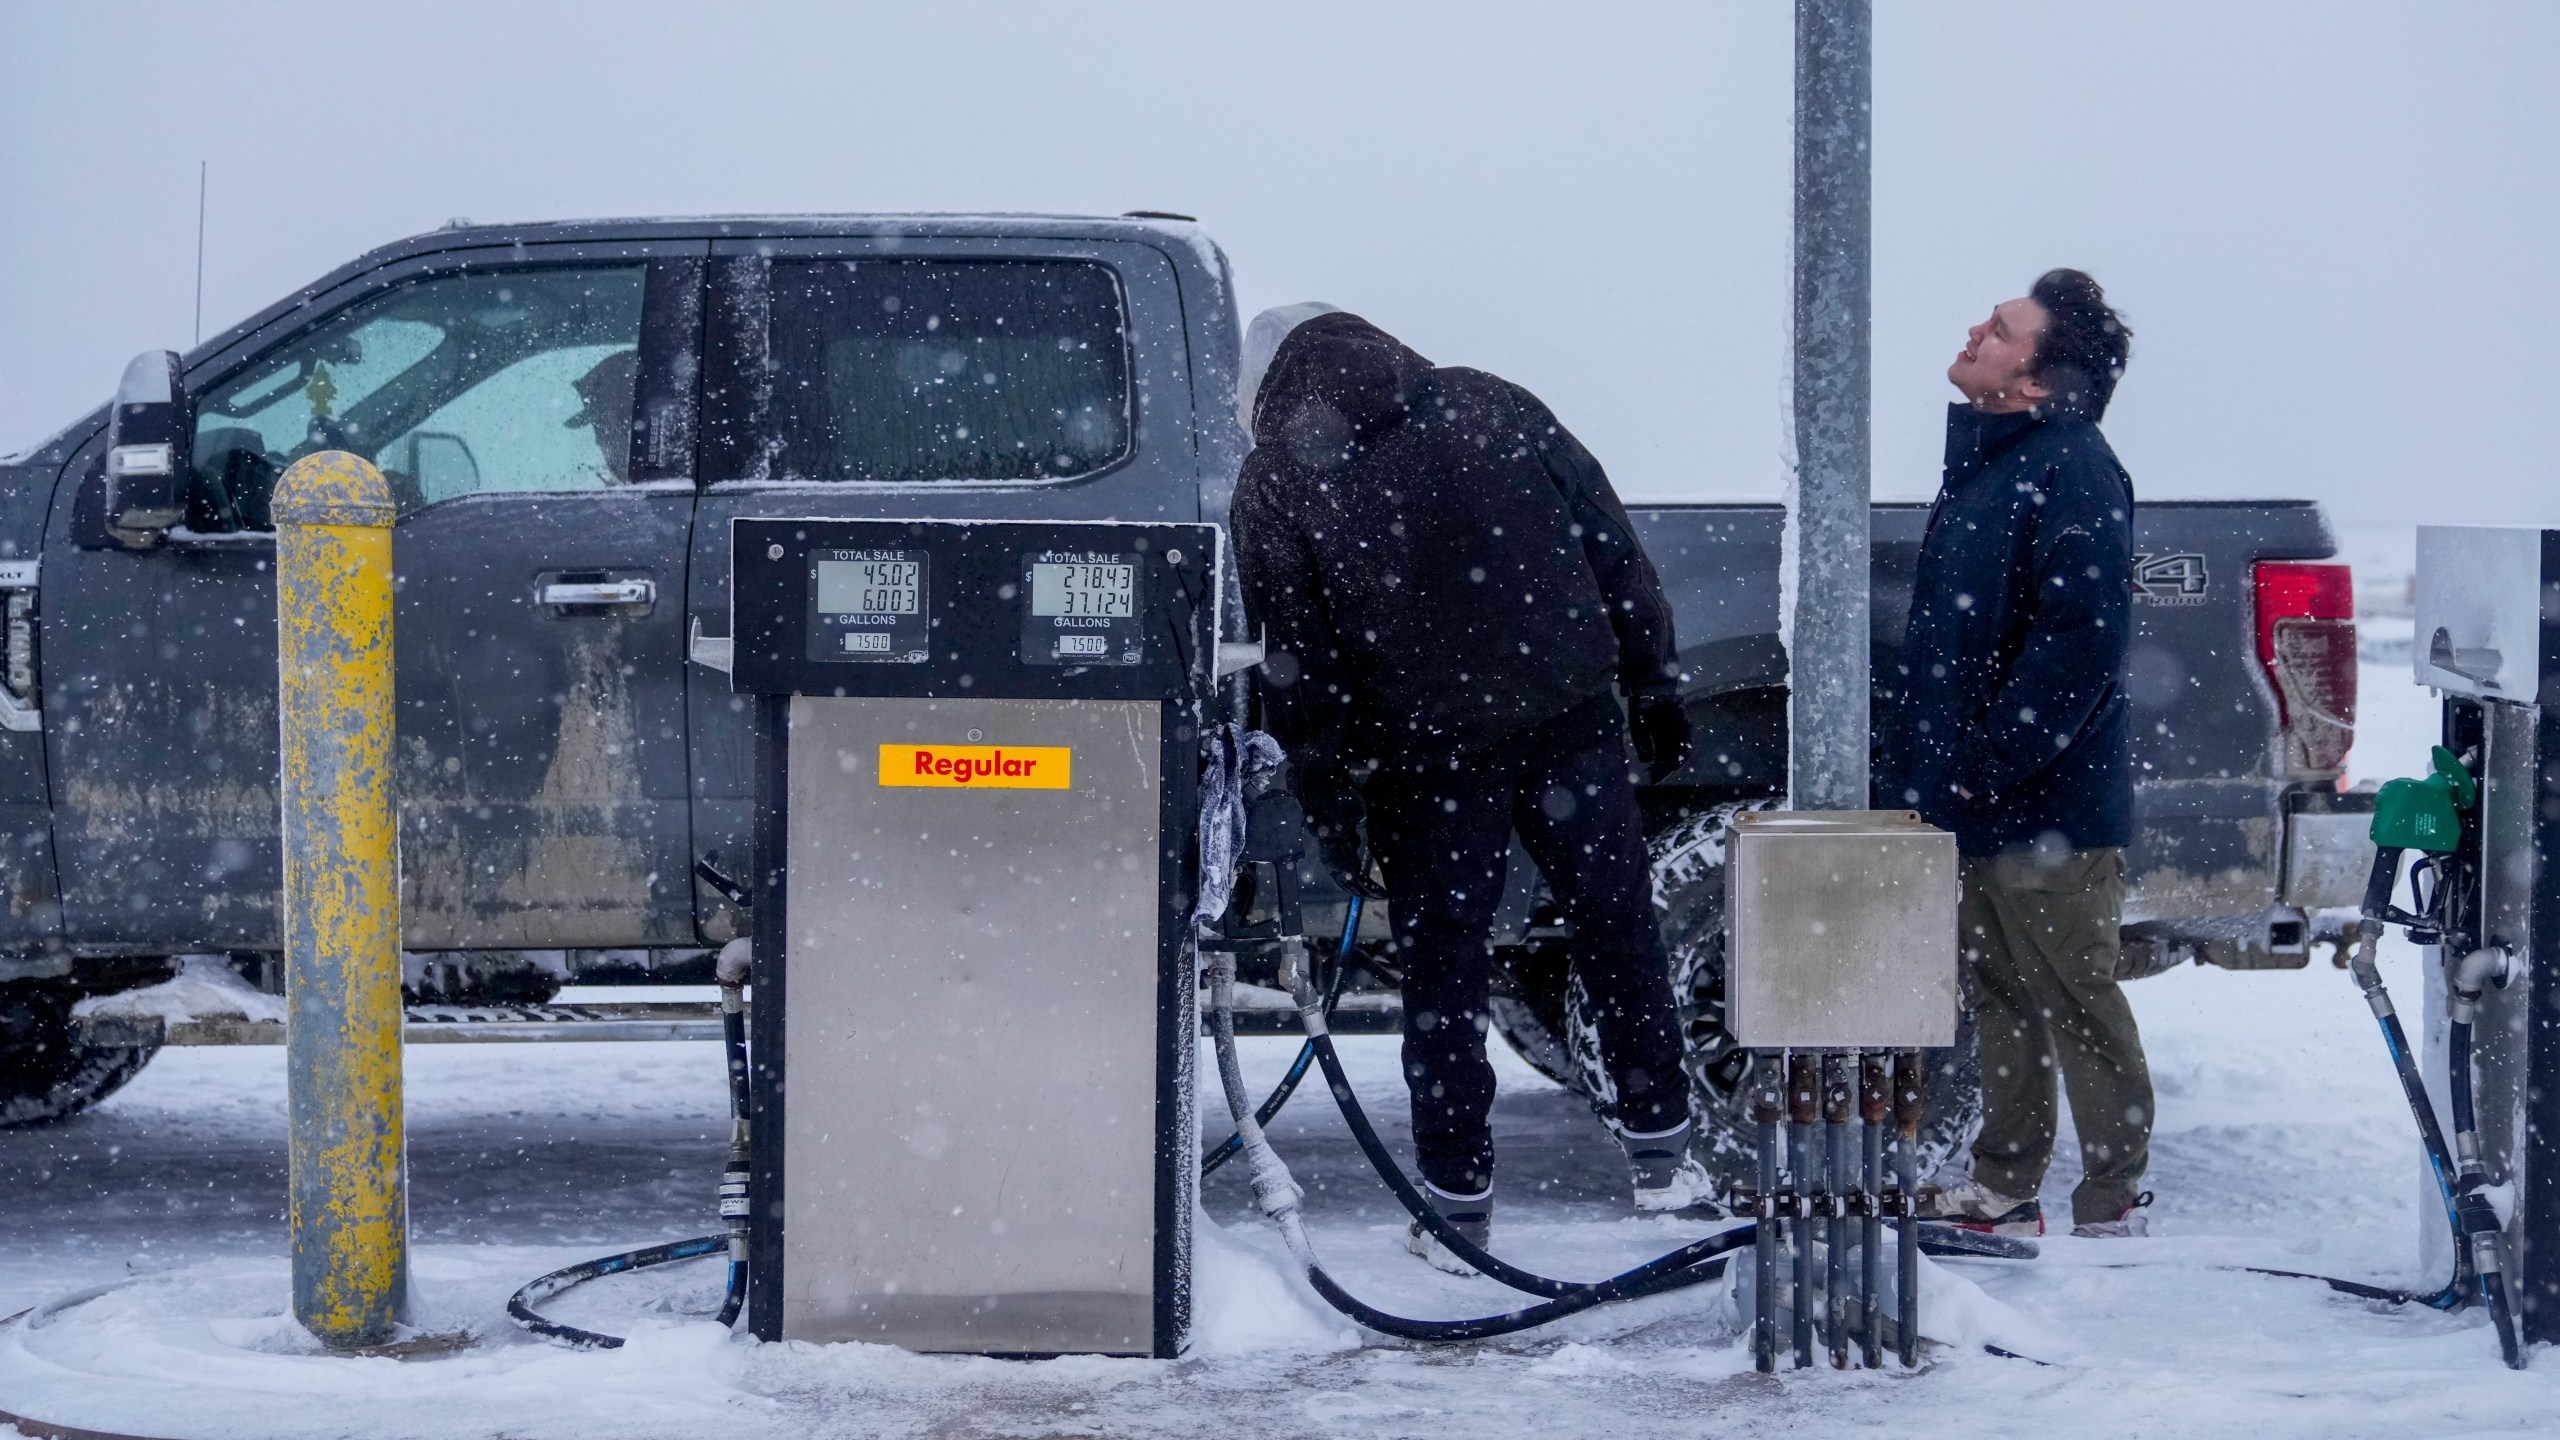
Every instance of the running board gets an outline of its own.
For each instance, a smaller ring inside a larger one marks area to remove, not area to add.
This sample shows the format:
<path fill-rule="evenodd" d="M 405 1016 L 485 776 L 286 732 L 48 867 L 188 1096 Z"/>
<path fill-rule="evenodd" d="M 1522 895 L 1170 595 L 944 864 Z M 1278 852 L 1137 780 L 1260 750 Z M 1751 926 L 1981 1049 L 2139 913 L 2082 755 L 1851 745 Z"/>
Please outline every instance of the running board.
<path fill-rule="evenodd" d="M 664 1001 L 469 1006 L 413 1005 L 405 1008 L 404 1044 L 647 1041 L 719 1041 L 723 1032 L 717 1002 Z M 280 1045 L 286 1041 L 284 1022 L 224 1016 L 169 1020 L 159 1016 L 108 1014 L 78 1016 L 73 1023 L 74 1043 L 105 1047 L 233 1046 Z M 1336 1034 L 1393 1034 L 1401 1029 L 1401 1006 L 1394 992 L 1346 995 L 1336 1008 L 1330 1028 Z M 1299 1030 L 1296 1008 L 1279 991 L 1267 991 L 1278 1003 L 1249 1006 L 1242 995 L 1234 1016 L 1241 1035 L 1296 1035 Z"/>
<path fill-rule="evenodd" d="M 705 1001 L 466 1006 L 416 1005 L 406 1007 L 403 1039 L 406 1044 L 495 1043 L 554 1041 L 622 1041 L 719 1040 L 723 1032 L 718 1003 Z M 75 1018 L 74 1037 L 78 1043 L 111 1047 L 281 1045 L 286 1039 L 282 1021 L 220 1016 L 171 1021 L 158 1016 L 102 1014 Z"/>

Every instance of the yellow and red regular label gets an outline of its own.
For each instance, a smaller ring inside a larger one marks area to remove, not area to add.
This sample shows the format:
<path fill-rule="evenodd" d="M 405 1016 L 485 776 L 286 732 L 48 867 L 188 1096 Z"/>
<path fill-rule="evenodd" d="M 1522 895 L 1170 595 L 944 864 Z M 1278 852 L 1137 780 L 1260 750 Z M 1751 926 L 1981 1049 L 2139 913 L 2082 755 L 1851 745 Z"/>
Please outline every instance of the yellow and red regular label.
<path fill-rule="evenodd" d="M 1071 749 L 1067 747 L 1024 747 L 969 745 L 883 744 L 879 748 L 879 785 L 904 787 L 1065 789 L 1071 786 Z"/>

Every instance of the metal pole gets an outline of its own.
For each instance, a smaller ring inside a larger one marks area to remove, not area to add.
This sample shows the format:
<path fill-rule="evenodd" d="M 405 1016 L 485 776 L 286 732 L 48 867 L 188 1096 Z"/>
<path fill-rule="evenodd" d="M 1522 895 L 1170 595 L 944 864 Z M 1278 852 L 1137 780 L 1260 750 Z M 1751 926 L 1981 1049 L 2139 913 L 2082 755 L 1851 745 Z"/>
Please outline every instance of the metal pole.
<path fill-rule="evenodd" d="M 1880 1368 L 1883 1329 L 1879 1315 L 1883 1210 L 1885 1206 L 1884 1137 L 1890 1111 L 1890 1058 L 1878 1051 L 1861 1055 L 1859 1104 L 1862 1143 L 1862 1234 L 1858 1291 L 1862 1364 L 1869 1369 Z"/>
<path fill-rule="evenodd" d="M 1790 1053 L 1787 1072 L 1789 1097 L 1790 1155 L 1797 1201 L 1789 1226 L 1793 1255 L 1793 1295 L 1792 1338 L 1796 1369 L 1809 1368 L 1813 1363 L 1816 1299 L 1814 1208 L 1806 1202 L 1820 1193 L 1825 1180 L 1818 1125 L 1820 1114 L 1818 1060 L 1813 1052 Z"/>
<path fill-rule="evenodd" d="M 1824 1332 L 1833 1368 L 1848 1369 L 1850 1341 L 1848 1317 L 1850 1227 L 1858 1176 L 1851 1125 L 1855 1112 L 1854 1071 L 1858 1057 L 1853 1052 L 1823 1057 L 1823 1116 L 1827 1139 L 1828 1248 L 1825 1281 Z"/>
<path fill-rule="evenodd" d="M 271 500 L 276 526 L 288 1079 L 290 1223 L 294 1312 L 303 1326 L 332 1348 L 364 1347 L 390 1340 L 405 1315 L 408 1271 L 398 874 L 391 785 L 394 724 L 391 537 L 395 508 L 381 472 L 357 456 L 333 450 L 300 459 L 278 481 Z"/>
<path fill-rule="evenodd" d="M 1916 1366 L 1919 1329 L 1917 1178 L 1917 1138 L 1921 1115 L 1922 1077 L 1920 1051 L 1902 1051 L 1895 1054 L 1893 1068 L 1893 1117 L 1896 1128 L 1897 1212 L 1897 1346 L 1899 1362 L 1906 1367 Z"/>
<path fill-rule="evenodd" d="M 1795 70 L 1793 398 L 1797 467 L 1793 514 L 1790 739 L 1791 803 L 1799 809 L 1862 809 L 1868 806 L 1870 591 L 1870 220 L 1871 20 L 1869 0 L 1797 0 Z"/>
<path fill-rule="evenodd" d="M 1753 1059 L 1754 1095 L 1752 1109 L 1757 1149 L 1757 1194 L 1755 1200 L 1754 1306 L 1751 1343 L 1757 1372 L 1773 1373 L 1776 1353 L 1777 1257 L 1780 1125 L 1785 1114 L 1782 1059 L 1777 1052 L 1764 1052 Z"/>

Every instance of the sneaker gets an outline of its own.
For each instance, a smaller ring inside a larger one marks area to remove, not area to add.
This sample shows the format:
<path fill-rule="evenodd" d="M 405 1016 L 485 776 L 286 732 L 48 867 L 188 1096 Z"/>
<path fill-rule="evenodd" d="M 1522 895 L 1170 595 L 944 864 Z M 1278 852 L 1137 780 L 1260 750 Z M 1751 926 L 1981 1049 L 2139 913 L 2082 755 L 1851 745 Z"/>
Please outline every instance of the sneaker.
<path fill-rule="evenodd" d="M 1715 1204 L 1719 1185 L 1704 1165 L 1687 1155 L 1691 1126 L 1685 1123 L 1671 1130 L 1646 1136 L 1614 1130 L 1629 1163 L 1635 1208 L 1641 1213 L 1666 1213 Z"/>
<path fill-rule="evenodd" d="M 1706 1168 L 1690 1158 L 1690 1124 L 1683 1122 L 1650 1135 L 1637 1135 L 1610 1125 L 1610 1135 L 1618 1135 L 1618 1148 L 1626 1151 L 1626 1169 L 1636 1191 L 1636 1208 L 1650 1213 L 1685 1208 L 1715 1197 L 1715 1182 Z"/>
<path fill-rule="evenodd" d="M 2072 1234 L 2078 1238 L 2139 1238 L 2148 1236 L 2148 1213 L 2153 1197 L 2150 1192 L 2144 1192 L 2114 1220 L 2075 1224 Z"/>
<path fill-rule="evenodd" d="M 1684 1212 L 1706 1218 L 1723 1218 L 1727 1215 L 1721 1196 L 1723 1187 L 1702 1162 L 1685 1157 L 1662 1185 L 1654 1186 L 1636 1185 L 1633 1194 L 1635 1208 L 1642 1213 Z"/>
<path fill-rule="evenodd" d="M 1473 1197 L 1452 1195 L 1425 1181 L 1420 1188 L 1433 1210 L 1462 1236 L 1481 1249 L 1489 1246 L 1493 1202 L 1490 1187 Z M 1451 1251 L 1418 1221 L 1410 1223 L 1406 1240 L 1407 1251 L 1448 1274 L 1470 1277 L 1480 1274 L 1477 1269 Z"/>
<path fill-rule="evenodd" d="M 2045 1233 L 2039 1200 L 2009 1197 L 1992 1190 L 1969 1177 L 1952 1177 L 1922 1186 L 1916 1199 L 1919 1218 L 1978 1232 L 2011 1237 L 2035 1237 Z"/>

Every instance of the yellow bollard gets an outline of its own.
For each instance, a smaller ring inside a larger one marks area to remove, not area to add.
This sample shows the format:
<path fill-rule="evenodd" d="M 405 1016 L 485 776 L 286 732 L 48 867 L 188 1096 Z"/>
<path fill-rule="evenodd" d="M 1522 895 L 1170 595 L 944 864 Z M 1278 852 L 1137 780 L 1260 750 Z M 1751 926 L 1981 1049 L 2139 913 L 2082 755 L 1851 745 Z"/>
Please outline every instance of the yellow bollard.
<path fill-rule="evenodd" d="M 277 563 L 293 1305 L 299 1323 L 332 1348 L 363 1348 L 391 1340 L 408 1307 L 399 894 L 391 771 L 394 731 L 392 536 L 395 508 L 382 473 L 358 456 L 331 450 L 293 463 L 276 484 L 271 506 L 278 533 Z"/>

